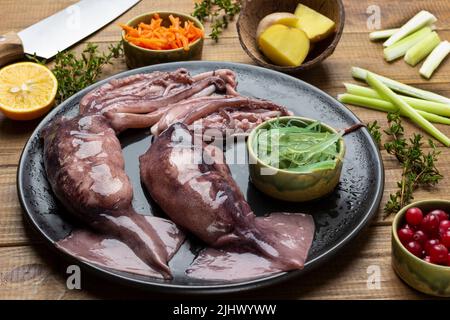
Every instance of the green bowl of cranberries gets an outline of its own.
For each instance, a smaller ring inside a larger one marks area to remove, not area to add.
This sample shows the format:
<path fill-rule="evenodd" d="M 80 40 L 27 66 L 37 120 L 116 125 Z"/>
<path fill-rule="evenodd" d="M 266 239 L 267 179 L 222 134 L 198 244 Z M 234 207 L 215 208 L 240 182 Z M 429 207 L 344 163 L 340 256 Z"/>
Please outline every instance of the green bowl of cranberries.
<path fill-rule="evenodd" d="M 450 201 L 444 200 L 426 200 L 413 203 L 400 210 L 395 217 L 392 226 L 392 265 L 395 271 L 401 279 L 414 289 L 430 295 L 445 297 L 450 297 L 450 222 L 449 218 L 450 210 Z"/>

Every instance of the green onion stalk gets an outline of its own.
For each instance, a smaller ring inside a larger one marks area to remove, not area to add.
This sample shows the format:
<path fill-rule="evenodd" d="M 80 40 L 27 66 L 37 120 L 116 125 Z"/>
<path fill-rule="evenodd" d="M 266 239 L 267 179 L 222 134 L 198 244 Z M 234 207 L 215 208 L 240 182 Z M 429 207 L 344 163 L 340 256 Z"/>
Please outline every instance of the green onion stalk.
<path fill-rule="evenodd" d="M 378 80 L 382 82 L 386 86 L 392 90 L 402 94 L 425 100 L 431 101 L 438 102 L 450 105 L 450 99 L 446 97 L 439 95 L 435 93 L 413 87 L 388 78 L 374 73 L 373 74 L 377 76 Z M 367 76 L 370 71 L 360 68 L 356 67 L 352 67 L 352 75 L 354 78 L 366 81 Z"/>
<path fill-rule="evenodd" d="M 401 96 L 409 105 L 418 110 L 433 114 L 438 115 L 445 117 L 450 117 L 450 105 L 436 102 L 419 99 L 405 96 Z M 381 100 L 384 99 L 373 89 L 353 84 L 344 83 L 348 94 Z"/>
<path fill-rule="evenodd" d="M 440 131 L 421 115 L 404 100 L 387 86 L 383 82 L 378 76 L 374 74 L 369 72 L 366 77 L 367 83 L 383 97 L 393 103 L 397 107 L 400 112 L 404 114 L 420 127 L 447 147 L 450 147 L 450 139 L 444 134 Z"/>

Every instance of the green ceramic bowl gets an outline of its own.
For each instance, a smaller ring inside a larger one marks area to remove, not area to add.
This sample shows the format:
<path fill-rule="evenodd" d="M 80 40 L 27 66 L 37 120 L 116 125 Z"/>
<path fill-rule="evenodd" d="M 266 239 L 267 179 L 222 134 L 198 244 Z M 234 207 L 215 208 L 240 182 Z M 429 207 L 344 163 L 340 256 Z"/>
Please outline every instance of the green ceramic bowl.
<path fill-rule="evenodd" d="M 193 60 L 201 60 L 203 48 L 204 39 L 202 38 L 190 44 L 190 50 L 187 51 L 182 48 L 170 50 L 151 50 L 137 46 L 125 40 L 125 31 L 122 31 L 122 37 L 124 44 L 124 52 L 127 66 L 131 69 L 155 64 L 180 61 Z M 171 12 L 160 11 L 156 12 L 149 12 L 136 17 L 127 22 L 127 25 L 135 27 L 142 22 L 149 23 L 154 15 L 154 14 L 158 13 L 163 20 L 163 26 L 170 26 L 169 17 L 171 14 L 175 17 L 179 17 L 181 22 L 191 21 L 200 29 L 204 30 L 204 27 L 200 21 L 193 17 L 188 15 L 176 12 Z"/>
<path fill-rule="evenodd" d="M 392 264 L 393 268 L 400 278 L 410 286 L 417 290 L 430 295 L 445 297 L 450 297 L 450 267 L 436 265 L 426 262 L 410 253 L 401 243 L 396 232 L 401 224 L 405 221 L 404 217 L 407 210 L 412 207 L 418 207 L 425 213 L 435 209 L 441 209 L 450 212 L 450 201 L 446 200 L 426 200 L 413 203 L 400 210 L 395 217 L 392 226 Z"/>
<path fill-rule="evenodd" d="M 268 128 L 270 123 L 278 120 L 284 122 L 294 119 L 300 120 L 308 124 L 317 121 L 311 119 L 293 116 L 289 116 L 269 120 L 261 124 L 252 131 L 247 142 L 247 147 L 249 155 L 249 165 L 250 179 L 255 186 L 261 191 L 270 196 L 282 200 L 296 202 L 304 202 L 322 197 L 332 192 L 339 182 L 345 153 L 345 147 L 343 138 L 339 140 L 339 152 L 334 170 L 326 169 L 318 170 L 308 173 L 300 173 L 279 169 L 264 163 L 258 159 L 253 147 L 254 141 L 257 131 Z M 338 133 L 332 127 L 322 124 L 322 131 L 327 132 Z"/>

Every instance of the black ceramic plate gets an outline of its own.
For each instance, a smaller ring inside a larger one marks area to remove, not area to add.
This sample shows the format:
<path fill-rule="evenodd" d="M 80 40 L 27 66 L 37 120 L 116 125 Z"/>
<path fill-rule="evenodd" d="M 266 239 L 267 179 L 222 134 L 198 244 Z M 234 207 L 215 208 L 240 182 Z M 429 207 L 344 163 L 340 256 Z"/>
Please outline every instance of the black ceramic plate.
<path fill-rule="evenodd" d="M 191 235 L 169 264 L 175 277 L 169 281 L 112 271 L 78 261 L 76 257 L 69 257 L 73 261 L 104 276 L 127 283 L 158 290 L 176 292 L 225 292 L 249 289 L 272 284 L 299 275 L 331 259 L 339 259 L 338 252 L 359 233 L 375 214 L 382 196 L 384 181 L 383 168 L 378 150 L 366 129 L 362 129 L 345 137 L 347 151 L 340 183 L 334 192 L 324 199 L 310 203 L 294 204 L 275 200 L 262 194 L 249 183 L 247 164 L 231 165 L 233 176 L 256 214 L 263 215 L 272 212 L 303 212 L 313 215 L 317 229 L 308 260 L 303 270 L 281 273 L 254 280 L 231 283 L 190 279 L 183 272 L 202 246 Z M 336 128 L 345 128 L 359 122 L 356 116 L 340 103 L 315 87 L 289 76 L 269 70 L 249 65 L 209 62 L 184 62 L 147 67 L 118 74 L 112 78 L 122 77 L 137 73 L 157 71 L 169 71 L 182 67 L 194 74 L 220 68 L 229 68 L 237 73 L 239 83 L 238 90 L 241 94 L 271 100 L 288 108 L 297 115 L 317 119 Z M 43 162 L 43 151 L 40 135 L 43 127 L 56 117 L 62 115 L 73 115 L 77 113 L 79 100 L 89 91 L 111 79 L 106 79 L 78 93 L 53 110 L 39 125 L 24 148 L 18 171 L 18 193 L 26 215 L 42 236 L 53 246 L 55 242 L 68 235 L 75 226 L 75 222 L 68 217 L 63 207 L 56 202 L 45 176 Z M 134 192 L 134 208 L 141 214 L 164 214 L 153 203 L 142 187 L 139 175 L 138 157 L 147 150 L 151 142 L 148 130 L 131 130 L 122 134 L 120 138 L 126 163 L 126 170 L 133 184 Z M 234 148 L 246 148 L 243 143 Z"/>

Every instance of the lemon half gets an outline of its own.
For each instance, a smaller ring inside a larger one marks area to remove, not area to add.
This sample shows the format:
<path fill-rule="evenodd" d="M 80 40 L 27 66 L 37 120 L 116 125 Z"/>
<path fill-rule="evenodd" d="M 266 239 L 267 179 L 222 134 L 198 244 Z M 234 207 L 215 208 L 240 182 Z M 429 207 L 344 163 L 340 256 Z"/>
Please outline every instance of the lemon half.
<path fill-rule="evenodd" d="M 0 110 L 9 118 L 15 120 L 30 120 L 38 118 L 47 113 L 53 107 L 58 86 L 57 80 L 53 73 L 46 67 L 37 63 L 27 62 L 22 62 L 6 66 L 0 70 Z"/>

